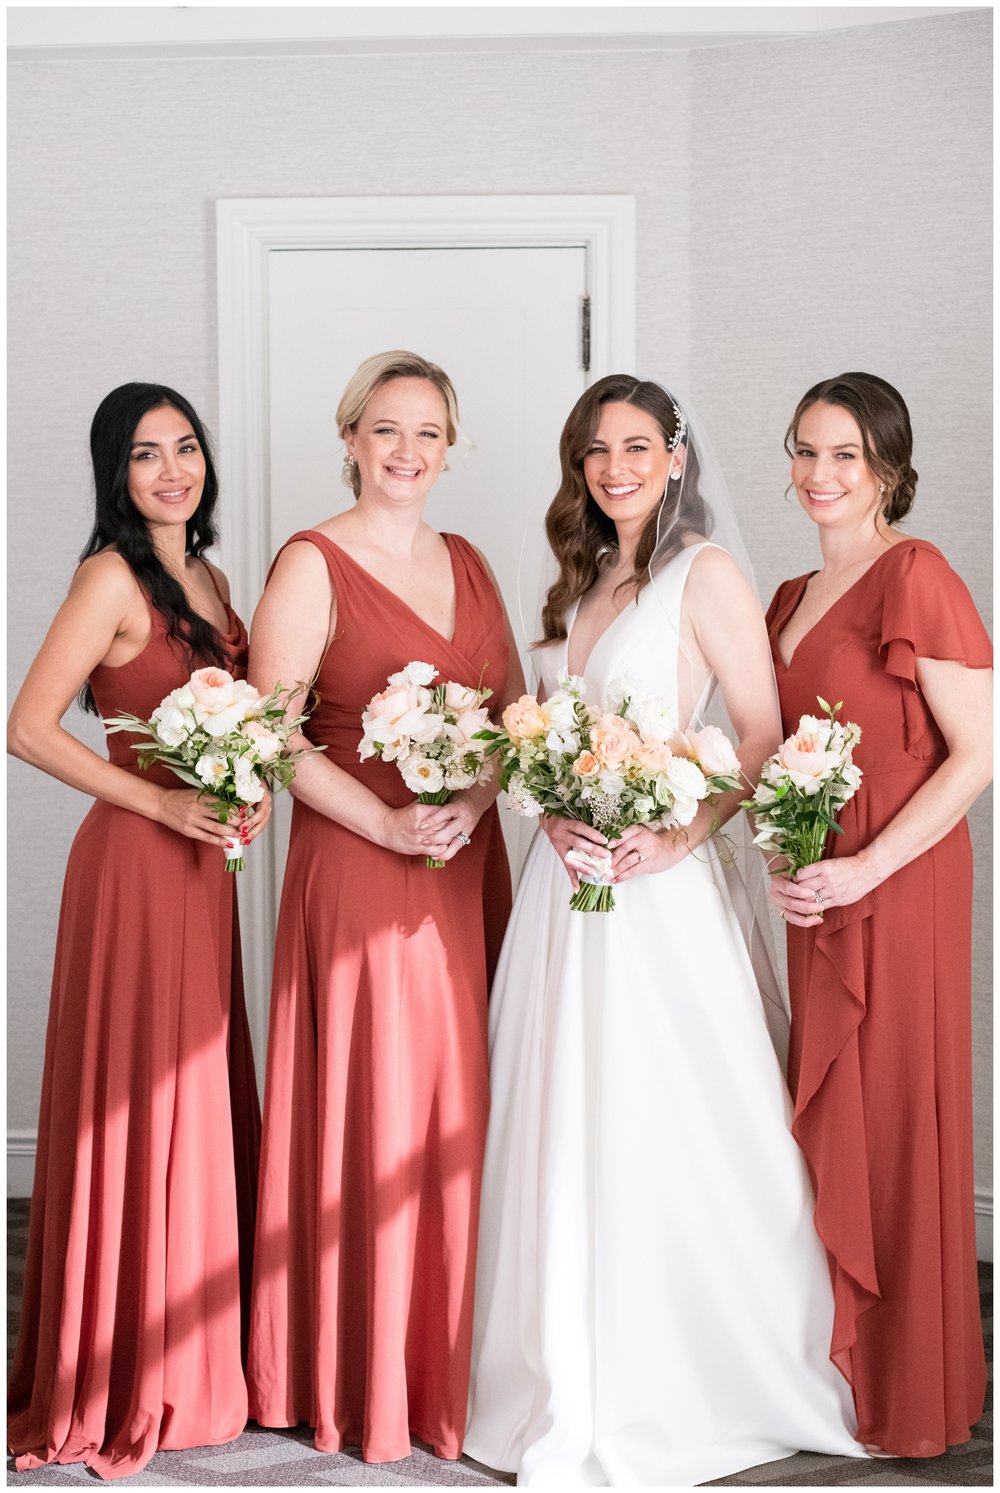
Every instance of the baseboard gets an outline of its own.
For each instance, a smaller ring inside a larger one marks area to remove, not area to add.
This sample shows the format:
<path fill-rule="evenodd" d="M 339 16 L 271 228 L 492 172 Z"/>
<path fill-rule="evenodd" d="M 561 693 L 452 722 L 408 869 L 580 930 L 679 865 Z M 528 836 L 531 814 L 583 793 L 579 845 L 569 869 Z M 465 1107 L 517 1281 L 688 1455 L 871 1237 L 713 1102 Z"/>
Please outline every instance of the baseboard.
<path fill-rule="evenodd" d="M 976 1230 L 977 1258 L 982 1261 L 993 1263 L 993 1196 L 992 1189 L 976 1189 Z"/>
<path fill-rule="evenodd" d="M 37 1142 L 37 1132 L 33 1130 L 8 1131 L 7 1148 L 7 1190 L 6 1194 L 8 1198 L 27 1198 L 31 1197 Z"/>
<path fill-rule="evenodd" d="M 8 1131 L 7 1150 L 7 1198 L 26 1198 L 31 1196 L 37 1139 L 36 1131 Z M 977 1259 L 989 1262 L 993 1262 L 993 1194 L 991 1189 L 977 1189 L 975 1202 L 976 1210 Z"/>

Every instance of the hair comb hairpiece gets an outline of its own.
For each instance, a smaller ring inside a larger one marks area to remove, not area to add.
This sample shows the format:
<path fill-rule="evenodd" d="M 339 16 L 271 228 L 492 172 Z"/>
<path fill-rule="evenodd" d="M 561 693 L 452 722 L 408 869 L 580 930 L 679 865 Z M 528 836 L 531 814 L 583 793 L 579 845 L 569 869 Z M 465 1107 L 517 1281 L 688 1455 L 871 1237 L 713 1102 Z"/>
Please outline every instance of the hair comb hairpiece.
<path fill-rule="evenodd" d="M 671 398 L 672 407 L 676 422 L 675 432 L 667 444 L 667 450 L 673 452 L 684 438 L 687 432 L 687 422 L 681 410 Z"/>

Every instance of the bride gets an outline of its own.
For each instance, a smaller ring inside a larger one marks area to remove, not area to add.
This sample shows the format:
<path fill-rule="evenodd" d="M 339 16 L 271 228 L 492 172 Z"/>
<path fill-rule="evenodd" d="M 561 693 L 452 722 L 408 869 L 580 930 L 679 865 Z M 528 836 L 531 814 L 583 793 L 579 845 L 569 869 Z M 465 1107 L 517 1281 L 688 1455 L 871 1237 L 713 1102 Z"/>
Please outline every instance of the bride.
<path fill-rule="evenodd" d="M 738 873 L 719 858 L 711 832 L 737 811 L 738 793 L 701 810 L 684 834 L 633 826 L 612 845 L 616 909 L 608 914 L 570 911 L 574 854 L 604 846 L 604 836 L 582 823 L 545 818 L 526 861 L 491 1000 L 490 1033 L 492 1102 L 483 1188 L 467 1454 L 529 1483 L 693 1485 L 803 1450 L 859 1456 L 849 1390 L 827 1358 L 833 1304 L 826 1261 L 812 1226 L 813 1201 L 805 1166 L 789 1130 L 789 1099 L 772 1038 L 773 1010 L 750 959 L 752 919 Z M 560 569 L 543 611 L 545 641 L 538 654 L 543 693 L 552 691 L 562 670 L 585 676 L 587 701 L 599 704 L 613 680 L 632 675 L 675 708 L 681 726 L 700 725 L 717 680 L 750 783 L 780 738 L 778 708 L 763 618 L 724 499 L 710 490 L 705 455 L 684 413 L 660 385 L 617 374 L 595 383 L 574 406 L 561 438 L 562 483 L 547 515 L 547 532 Z"/>

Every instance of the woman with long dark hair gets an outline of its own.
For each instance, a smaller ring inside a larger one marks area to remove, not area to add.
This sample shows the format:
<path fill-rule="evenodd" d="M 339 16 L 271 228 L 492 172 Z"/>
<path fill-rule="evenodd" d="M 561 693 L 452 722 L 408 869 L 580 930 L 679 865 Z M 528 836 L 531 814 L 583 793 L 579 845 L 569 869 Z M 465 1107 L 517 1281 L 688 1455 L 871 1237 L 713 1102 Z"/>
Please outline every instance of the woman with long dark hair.
<path fill-rule="evenodd" d="M 934 545 L 901 531 L 917 489 L 909 414 L 899 391 L 878 376 L 854 371 L 816 384 L 802 397 L 785 437 L 795 496 L 818 533 L 822 565 L 779 586 L 767 616 L 786 732 L 817 709 L 816 696 L 843 703 L 843 716 L 863 729 L 853 758 L 865 774 L 859 791 L 845 807 L 826 859 L 772 882 L 772 899 L 786 921 L 792 1018 L 789 1076 L 795 1101 L 794 1130 L 810 1166 L 817 1194 L 816 1223 L 829 1255 L 837 1305 L 829 1352 L 853 1388 L 861 1440 L 873 1450 L 897 1456 L 932 1457 L 967 1439 L 982 1410 L 986 1380 L 977 1279 L 972 1155 L 971 1014 L 972 860 L 966 813 L 991 778 L 991 644 L 965 585 Z"/>
<path fill-rule="evenodd" d="M 259 1117 L 243 995 L 234 878 L 225 872 L 224 842 L 232 836 L 205 799 L 162 767 L 140 772 L 128 736 L 113 735 L 104 760 L 60 724 L 74 697 L 105 718 L 128 711 L 144 718 L 196 669 L 212 665 L 245 674 L 247 633 L 229 604 L 227 580 L 202 554 L 215 540 L 216 475 L 204 427 L 188 401 L 166 386 L 132 382 L 110 392 L 95 413 L 90 438 L 96 494 L 95 522 L 69 590 L 17 696 L 9 721 L 9 751 L 96 800 L 73 841 L 63 892 L 47 1038 L 21 1329 L 10 1383 L 8 1440 L 20 1471 L 51 1462 L 84 1462 L 105 1479 L 137 1473 L 156 1450 L 228 1441 L 242 1432 L 246 1417 L 241 1296 L 249 1287 Z M 244 836 L 255 839 L 270 813 L 265 797 Z"/>

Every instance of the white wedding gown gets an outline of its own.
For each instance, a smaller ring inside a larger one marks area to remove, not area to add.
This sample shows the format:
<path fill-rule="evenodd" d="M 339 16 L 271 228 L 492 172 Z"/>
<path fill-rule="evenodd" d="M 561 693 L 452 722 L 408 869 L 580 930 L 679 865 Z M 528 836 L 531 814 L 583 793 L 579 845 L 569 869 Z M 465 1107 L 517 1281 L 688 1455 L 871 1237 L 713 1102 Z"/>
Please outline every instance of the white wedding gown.
<path fill-rule="evenodd" d="M 789 1130 L 791 1106 L 723 869 L 703 848 L 665 873 L 638 877 L 617 888 L 611 914 L 572 912 L 570 881 L 547 837 L 539 830 L 527 855 L 489 1009 L 492 1102 L 483 1187 L 467 1454 L 528 1484 L 694 1485 L 801 1450 L 860 1456 L 849 1389 L 828 1359 L 833 1307 L 827 1262 L 812 1225 L 813 1200 L 803 1160 Z M 630 672 L 675 702 L 681 597 L 699 545 L 681 552 L 613 623 L 595 645 L 586 673 L 589 698 L 599 702 L 611 680 Z M 540 653 L 544 689 L 551 693 L 568 651 L 564 641 Z"/>

